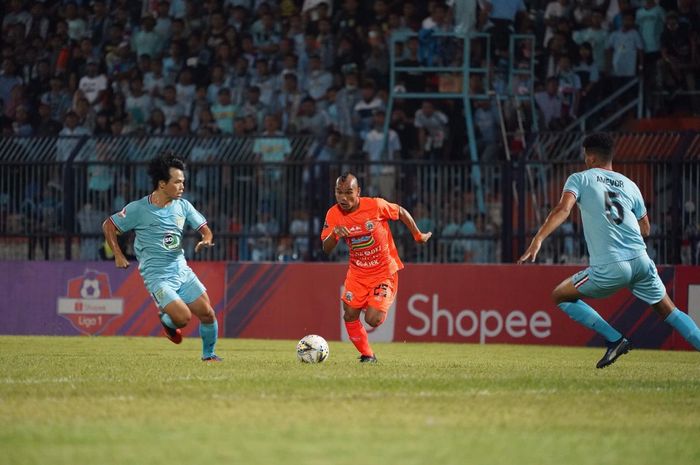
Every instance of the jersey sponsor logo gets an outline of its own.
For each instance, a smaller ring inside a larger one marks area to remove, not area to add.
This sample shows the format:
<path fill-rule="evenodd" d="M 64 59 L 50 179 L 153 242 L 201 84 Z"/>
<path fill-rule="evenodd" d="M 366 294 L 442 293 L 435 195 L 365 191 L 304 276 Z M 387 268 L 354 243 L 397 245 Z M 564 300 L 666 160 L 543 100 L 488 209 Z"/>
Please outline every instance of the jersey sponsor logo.
<path fill-rule="evenodd" d="M 353 237 L 350 238 L 350 247 L 353 251 L 366 249 L 372 247 L 375 243 L 374 239 L 372 235 L 365 235 L 367 236 Z"/>
<path fill-rule="evenodd" d="M 356 266 L 364 268 L 379 266 L 380 262 L 380 261 L 376 259 L 374 260 L 366 260 L 368 261 L 360 260 L 355 260 L 354 262 Z"/>
<path fill-rule="evenodd" d="M 350 233 L 354 233 L 361 232 L 362 230 L 362 228 L 360 226 L 354 225 L 348 229 Z"/>
<path fill-rule="evenodd" d="M 69 320 L 74 328 L 83 334 L 94 335 L 101 333 L 114 318 L 123 314 L 123 300 L 119 298 L 113 298 L 108 274 L 93 270 L 86 269 L 83 275 L 68 280 L 67 296 L 57 298 L 57 314 Z"/>
<path fill-rule="evenodd" d="M 122 218 L 125 218 L 127 214 L 126 207 L 124 207 L 121 211 L 117 213 L 117 217 L 118 216 Z"/>
<path fill-rule="evenodd" d="M 170 250 L 179 250 L 181 242 L 179 234 L 172 232 L 165 232 L 163 239 L 163 245 L 165 249 Z"/>

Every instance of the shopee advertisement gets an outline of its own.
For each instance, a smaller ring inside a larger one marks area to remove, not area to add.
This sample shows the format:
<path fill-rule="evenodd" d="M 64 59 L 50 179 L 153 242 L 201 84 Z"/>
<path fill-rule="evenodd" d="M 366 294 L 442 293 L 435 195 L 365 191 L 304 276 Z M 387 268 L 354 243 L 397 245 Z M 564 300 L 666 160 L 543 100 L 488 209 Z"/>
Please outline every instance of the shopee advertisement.
<path fill-rule="evenodd" d="M 551 302 L 551 292 L 559 283 L 581 269 L 573 266 L 523 265 L 408 264 L 400 273 L 397 297 L 383 325 L 377 328 L 367 327 L 371 341 L 540 344 L 573 346 L 602 345 L 602 339 L 593 332 L 574 322 Z M 136 269 L 119 270 L 110 262 L 0 262 L 0 287 L 4 291 L 0 334 L 109 336 L 114 335 L 158 336 L 162 331 L 155 306 Z M 205 285 L 220 322 L 221 336 L 239 338 L 299 339 L 308 334 L 319 334 L 330 340 L 347 340 L 341 301 L 347 265 L 335 263 L 256 263 L 192 262 L 191 266 Z M 589 299 L 588 303 L 639 348 L 691 349 L 689 345 L 654 313 L 646 303 L 635 298 L 629 291 L 624 290 L 607 299 Z M 697 321 L 700 316 L 700 267 L 660 267 L 659 273 L 675 303 Z M 185 335 L 197 337 L 197 324 L 186 327 Z"/>

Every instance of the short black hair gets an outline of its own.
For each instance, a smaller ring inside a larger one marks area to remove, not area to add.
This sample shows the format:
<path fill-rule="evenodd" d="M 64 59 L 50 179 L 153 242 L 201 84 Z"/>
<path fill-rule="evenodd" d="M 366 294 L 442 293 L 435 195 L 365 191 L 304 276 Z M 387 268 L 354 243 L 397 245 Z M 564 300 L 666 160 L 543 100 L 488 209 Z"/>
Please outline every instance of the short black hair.
<path fill-rule="evenodd" d="M 344 172 L 337 178 L 336 183 L 337 184 L 344 183 L 350 178 L 354 178 L 356 182 L 358 187 L 360 186 L 359 180 L 356 175 L 348 171 L 345 172 Z"/>
<path fill-rule="evenodd" d="M 613 151 L 614 141 L 610 135 L 603 133 L 593 133 L 584 138 L 582 145 L 586 152 L 597 155 L 602 160 L 608 162 L 612 161 L 614 155 Z"/>
<path fill-rule="evenodd" d="M 162 153 L 150 161 L 148 169 L 148 173 L 152 181 L 154 189 L 157 189 L 159 181 L 163 181 L 168 182 L 170 178 L 170 167 L 184 171 L 185 169 L 185 164 L 183 160 L 178 157 L 171 151 L 167 151 Z"/>

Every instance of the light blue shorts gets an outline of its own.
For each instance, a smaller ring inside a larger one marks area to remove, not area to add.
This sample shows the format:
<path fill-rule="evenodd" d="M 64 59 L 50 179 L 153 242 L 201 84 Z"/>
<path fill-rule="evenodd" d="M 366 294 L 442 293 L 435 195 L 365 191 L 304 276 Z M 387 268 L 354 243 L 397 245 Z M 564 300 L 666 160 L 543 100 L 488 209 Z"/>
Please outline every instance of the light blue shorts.
<path fill-rule="evenodd" d="M 205 287 L 191 269 L 187 268 L 176 276 L 157 281 L 152 285 L 147 287 L 153 299 L 159 308 L 164 309 L 167 305 L 176 300 L 181 300 L 188 304 L 195 301 L 206 291 Z"/>
<path fill-rule="evenodd" d="M 645 254 L 634 259 L 607 264 L 589 267 L 582 271 L 575 274 L 571 277 L 573 283 L 580 293 L 588 297 L 599 298 L 608 296 L 623 288 L 629 288 L 635 296 L 651 305 L 661 302 L 666 293 L 666 289 L 657 272 L 655 263 Z"/>

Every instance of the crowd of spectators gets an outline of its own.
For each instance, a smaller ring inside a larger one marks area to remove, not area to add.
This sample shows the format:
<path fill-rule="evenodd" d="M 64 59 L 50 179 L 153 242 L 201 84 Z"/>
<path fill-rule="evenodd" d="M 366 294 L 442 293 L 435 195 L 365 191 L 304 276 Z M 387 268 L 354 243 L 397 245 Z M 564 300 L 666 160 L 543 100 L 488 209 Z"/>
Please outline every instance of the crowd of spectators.
<path fill-rule="evenodd" d="M 665 96 L 663 91 L 695 90 L 699 18 L 694 0 L 500 0 L 429 1 L 371 0 L 69 0 L 3 1 L 0 89 L 3 135 L 116 135 L 132 133 L 162 135 L 259 134 L 265 130 L 265 117 L 273 115 L 282 134 L 306 133 L 322 139 L 336 132 L 343 154 L 367 153 L 367 137 L 375 126 L 374 113 L 386 108 L 389 77 L 389 35 L 394 32 L 417 33 L 396 45 L 397 63 L 404 65 L 462 65 L 458 42 L 430 39 L 430 32 L 486 32 L 492 34 L 492 80 L 495 90 L 503 92 L 503 69 L 510 64 L 526 66 L 534 53 L 535 73 L 521 77 L 513 92 L 527 92 L 533 83 L 544 128 L 555 128 L 588 108 L 604 93 L 639 73 L 647 78 L 648 101 L 657 112 L 669 108 L 651 95 Z M 406 157 L 463 156 L 460 105 L 449 102 L 438 108 L 430 101 L 399 104 L 389 117 L 398 137 L 399 152 Z M 448 81 L 444 76 L 404 72 L 396 89 L 441 91 Z M 480 117 L 479 138 L 489 139 L 497 120 L 491 104 L 474 105 Z M 513 33 L 534 34 L 536 43 L 517 43 L 514 57 L 508 57 L 508 36 Z M 472 67 L 484 66 L 486 50 L 475 42 L 470 58 Z M 472 85 L 479 87 L 479 76 L 474 76 Z"/>
<path fill-rule="evenodd" d="M 474 73 L 468 83 L 473 94 L 485 94 L 489 91 L 522 95 L 532 92 L 541 129 L 560 129 L 633 76 L 644 75 L 647 107 L 653 112 L 700 111 L 693 97 L 673 100 L 680 91 L 696 91 L 700 18 L 695 0 L 456 0 L 124 0 L 8 0 L 2 3 L 0 94 L 0 125 L 3 136 L 95 135 L 262 136 L 252 147 L 263 161 L 282 162 L 293 150 L 285 137 L 304 133 L 318 140 L 308 156 L 318 160 L 352 159 L 378 162 L 402 159 L 463 159 L 468 156 L 461 101 L 427 100 L 399 100 L 387 115 L 388 92 L 455 91 L 460 83 L 447 73 L 400 72 L 394 89 L 389 89 L 389 36 L 395 32 L 406 34 L 394 49 L 397 63 L 404 66 L 463 66 L 459 41 L 433 37 L 434 32 L 483 32 L 491 35 L 491 50 L 485 49 L 483 39 L 471 40 L 470 66 L 482 69 L 490 52 L 489 81 Z M 498 112 L 493 100 L 476 100 L 472 102 L 480 156 L 487 162 L 501 157 Z M 460 223 L 445 210 L 445 218 L 434 218 L 445 237 L 494 230 L 481 211 Z M 372 193 L 391 196 L 398 173 L 394 167 L 374 165 L 366 174 L 373 180 Z M 460 242 L 447 253 L 457 258 L 472 255 L 470 242 Z M 519 41 L 510 57 L 508 37 L 514 33 L 529 34 L 535 39 Z M 522 68 L 511 88 L 506 87 L 509 68 Z M 255 227 L 266 232 L 273 228 L 263 217 Z M 391 129 L 385 142 L 382 128 L 388 118 Z M 297 240 L 292 236 L 282 244 L 294 248 Z M 65 145 L 59 156 L 68 156 L 73 145 Z"/>

